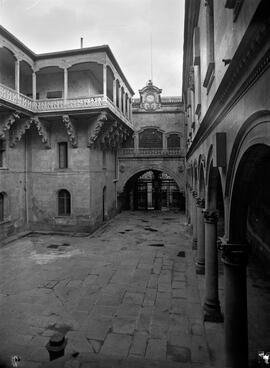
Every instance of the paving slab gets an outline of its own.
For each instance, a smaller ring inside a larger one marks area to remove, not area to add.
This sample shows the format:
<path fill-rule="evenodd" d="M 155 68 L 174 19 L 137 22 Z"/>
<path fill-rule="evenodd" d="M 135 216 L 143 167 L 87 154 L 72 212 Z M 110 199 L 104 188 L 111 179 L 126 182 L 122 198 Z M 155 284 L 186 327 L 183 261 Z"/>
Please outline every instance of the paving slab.
<path fill-rule="evenodd" d="M 213 357 L 217 360 L 217 347 L 208 352 L 208 343 L 202 316 L 202 279 L 196 275 L 194 264 L 194 254 L 184 215 L 180 213 L 148 211 L 149 212 L 126 212 L 119 215 L 95 233 L 88 237 L 77 235 L 73 237 L 66 234 L 35 234 L 16 239 L 0 250 L 0 327 L 2 336 L 5 341 L 0 347 L 0 356 L 14 354 L 10 345 L 29 363 L 29 368 L 42 364 L 50 358 L 44 346 L 55 332 L 64 333 L 68 339 L 66 355 L 79 350 L 81 367 L 91 363 L 91 367 L 186 367 L 191 368 L 209 366 Z M 214 330 L 209 328 L 210 340 L 214 344 Z M 60 251 L 49 248 L 52 244 L 59 245 Z M 163 242 L 164 247 L 148 246 Z M 70 247 L 61 247 L 62 243 L 69 243 Z M 61 366 L 61 359 L 53 365 Z M 149 231 L 150 227 L 159 231 Z"/>

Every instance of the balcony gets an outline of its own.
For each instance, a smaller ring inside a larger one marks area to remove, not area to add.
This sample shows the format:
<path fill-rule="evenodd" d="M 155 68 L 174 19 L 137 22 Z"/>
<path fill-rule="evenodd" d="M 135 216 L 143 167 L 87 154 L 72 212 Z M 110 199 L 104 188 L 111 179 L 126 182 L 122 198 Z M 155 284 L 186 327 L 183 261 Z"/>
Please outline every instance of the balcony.
<path fill-rule="evenodd" d="M 10 104 L 26 110 L 34 114 L 43 113 L 61 112 L 78 111 L 78 110 L 82 111 L 91 109 L 92 110 L 104 108 L 108 108 L 120 119 L 126 124 L 131 127 L 132 126 L 131 122 L 122 112 L 110 99 L 110 98 L 101 94 L 88 97 L 72 98 L 66 98 L 68 99 L 60 98 L 49 99 L 33 100 L 33 99 L 15 91 L 15 90 L 4 85 L 0 83 L 0 99 Z"/>
<path fill-rule="evenodd" d="M 159 148 L 140 148 L 136 149 L 132 148 L 123 148 L 118 151 L 118 157 L 121 158 L 125 158 L 152 157 L 150 158 L 157 157 L 163 158 L 166 157 L 184 157 L 185 153 L 184 149 L 176 148 L 165 149 Z"/>

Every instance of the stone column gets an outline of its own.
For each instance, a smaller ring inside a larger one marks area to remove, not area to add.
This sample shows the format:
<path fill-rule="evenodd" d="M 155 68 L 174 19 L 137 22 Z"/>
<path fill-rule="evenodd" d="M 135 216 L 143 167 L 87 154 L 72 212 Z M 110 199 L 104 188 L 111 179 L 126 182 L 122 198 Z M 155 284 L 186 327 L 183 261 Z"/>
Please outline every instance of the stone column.
<path fill-rule="evenodd" d="M 138 150 L 139 146 L 139 137 L 138 132 L 134 132 L 134 149 L 137 150 Z"/>
<path fill-rule="evenodd" d="M 68 70 L 66 66 L 64 69 L 64 103 L 66 103 L 68 95 Z"/>
<path fill-rule="evenodd" d="M 196 269 L 196 273 L 199 274 L 204 274 L 205 272 L 205 235 L 204 214 L 204 209 L 205 203 L 204 199 L 198 198 L 196 203 L 197 207 L 197 254 Z"/>
<path fill-rule="evenodd" d="M 118 89 L 119 97 L 119 108 L 121 112 L 122 110 L 122 89 L 120 85 L 119 86 L 119 91 Z"/>
<path fill-rule="evenodd" d="M 123 96 L 123 113 L 125 116 L 126 112 L 126 94 L 124 91 Z"/>
<path fill-rule="evenodd" d="M 248 367 L 248 342 L 247 319 L 247 287 L 246 283 L 247 247 L 239 244 L 225 243 L 222 246 L 223 251 L 222 260 L 224 264 L 224 284 L 225 294 L 224 309 L 225 331 L 225 345 L 226 367 L 233 368 L 240 368 Z"/>
<path fill-rule="evenodd" d="M 192 199 L 192 204 L 193 222 L 192 224 L 193 228 L 193 245 L 192 249 L 195 250 L 197 249 L 197 214 L 196 203 L 197 193 L 196 191 L 192 191 L 193 201 Z"/>
<path fill-rule="evenodd" d="M 15 89 L 17 93 L 20 93 L 20 60 L 17 59 L 15 62 Z"/>
<path fill-rule="evenodd" d="M 217 225 L 218 217 L 216 211 L 208 212 L 210 211 L 205 211 L 204 215 L 205 229 L 205 291 L 204 314 L 204 320 L 211 322 L 223 322 L 223 317 L 221 313 L 220 305 L 219 301 L 218 284 L 218 264 L 217 241 Z"/>
<path fill-rule="evenodd" d="M 106 97 L 107 95 L 107 68 L 106 64 L 103 64 L 103 96 Z"/>
<path fill-rule="evenodd" d="M 132 116 L 133 118 L 132 111 L 132 98 L 130 98 L 130 119 L 132 122 Z"/>
<path fill-rule="evenodd" d="M 113 102 L 115 105 L 116 107 L 116 93 L 117 95 L 116 86 L 116 79 L 114 79 L 113 82 Z"/>
<path fill-rule="evenodd" d="M 32 97 L 35 102 L 36 99 L 36 74 L 34 71 L 32 74 Z"/>

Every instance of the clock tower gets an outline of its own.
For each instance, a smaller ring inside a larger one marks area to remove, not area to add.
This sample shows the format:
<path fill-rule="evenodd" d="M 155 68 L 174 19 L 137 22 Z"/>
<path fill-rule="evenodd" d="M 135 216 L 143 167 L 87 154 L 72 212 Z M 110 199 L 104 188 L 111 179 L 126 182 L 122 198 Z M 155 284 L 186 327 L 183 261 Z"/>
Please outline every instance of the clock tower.
<path fill-rule="evenodd" d="M 140 108 L 150 112 L 161 109 L 161 98 L 160 93 L 161 95 L 162 90 L 155 86 L 153 84 L 151 80 L 149 80 L 147 84 L 143 89 L 139 90 L 140 96 Z"/>

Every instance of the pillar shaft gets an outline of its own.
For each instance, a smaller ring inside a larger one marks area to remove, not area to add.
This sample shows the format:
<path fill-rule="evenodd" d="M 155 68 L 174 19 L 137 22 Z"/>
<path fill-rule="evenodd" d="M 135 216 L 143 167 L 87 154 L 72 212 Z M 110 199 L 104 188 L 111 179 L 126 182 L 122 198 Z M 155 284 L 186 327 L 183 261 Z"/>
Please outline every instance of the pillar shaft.
<path fill-rule="evenodd" d="M 197 254 L 196 269 L 196 273 L 199 274 L 204 274 L 205 272 L 205 230 L 204 219 L 204 215 L 203 211 L 205 203 L 203 199 L 198 198 L 196 203 L 197 207 Z"/>
<path fill-rule="evenodd" d="M 217 222 L 218 218 L 216 212 L 211 212 L 206 211 L 204 214 L 205 228 L 205 292 L 204 315 L 204 320 L 212 322 L 223 322 L 223 317 L 221 313 L 219 300 L 218 285 L 218 263 L 217 240 Z"/>
<path fill-rule="evenodd" d="M 103 64 L 103 96 L 106 97 L 107 95 L 107 68 L 106 64 Z"/>
<path fill-rule="evenodd" d="M 16 93 L 20 93 L 20 60 L 16 60 L 15 63 L 15 90 L 18 92 Z"/>
<path fill-rule="evenodd" d="M 241 368 L 248 367 L 248 343 L 247 320 L 247 298 L 246 275 L 247 256 L 242 245 L 242 250 L 237 250 L 238 245 L 227 244 L 224 248 L 222 260 L 224 264 L 224 280 L 225 298 L 224 309 L 225 331 L 225 343 L 226 367 L 231 368 Z"/>
<path fill-rule="evenodd" d="M 122 112 L 122 89 L 120 85 L 119 87 L 119 91 L 118 89 L 119 97 L 119 108 Z"/>
<path fill-rule="evenodd" d="M 192 203 L 193 224 L 192 222 L 193 229 L 193 249 L 197 249 L 197 216 L 196 201 L 197 193 L 198 192 L 194 191 L 192 193 L 193 198 Z"/>
<path fill-rule="evenodd" d="M 36 74 L 34 71 L 32 74 L 32 97 L 35 102 L 36 99 Z"/>
<path fill-rule="evenodd" d="M 66 102 L 68 95 L 68 69 L 66 68 L 64 68 L 64 102 Z"/>

